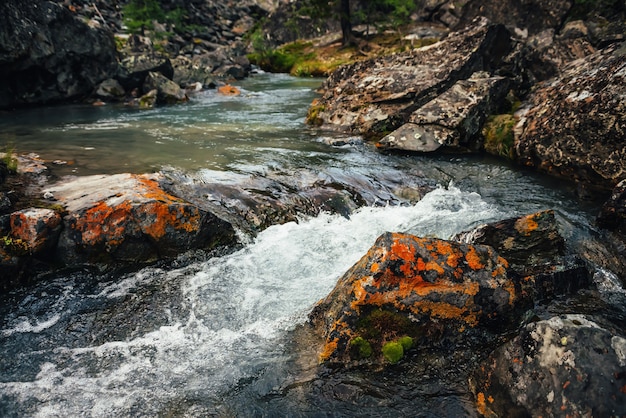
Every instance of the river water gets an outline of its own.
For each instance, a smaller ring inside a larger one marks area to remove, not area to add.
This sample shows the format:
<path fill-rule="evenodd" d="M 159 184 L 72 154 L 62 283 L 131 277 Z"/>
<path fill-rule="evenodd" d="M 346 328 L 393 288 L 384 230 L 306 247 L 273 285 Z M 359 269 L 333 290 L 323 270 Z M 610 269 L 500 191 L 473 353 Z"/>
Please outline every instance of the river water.
<path fill-rule="evenodd" d="M 53 175 L 179 170 L 209 179 L 271 171 L 295 173 L 304 168 L 335 176 L 350 172 L 375 185 L 376 178 L 424 177 L 437 188 L 416 204 L 393 205 L 382 202 L 359 210 L 348 217 L 326 214 L 266 229 L 236 252 L 212 259 L 193 252 L 171 264 L 150 267 L 113 278 L 85 271 L 56 275 L 41 283 L 0 296 L 0 417 L 60 417 L 345 416 L 475 416 L 472 398 L 463 382 L 428 369 L 397 368 L 387 372 L 337 372 L 317 367 L 314 342 L 302 326 L 314 303 L 329 293 L 338 278 L 367 251 L 378 235 L 386 231 L 404 231 L 423 236 L 449 237 L 476 224 L 549 208 L 556 210 L 562 231 L 570 247 L 594 233 L 591 221 L 597 207 L 582 207 L 567 187 L 537 174 L 522 172 L 501 162 L 484 157 L 382 155 L 356 138 L 343 137 L 304 126 L 303 120 L 320 80 L 261 74 L 239 84 L 244 94 L 238 97 L 223 97 L 210 90 L 193 97 L 188 104 L 143 111 L 114 107 L 66 106 L 17 112 L 1 116 L 2 136 L 16 145 L 19 152 L 34 152 L 52 163 Z M 343 139 L 347 144 L 339 147 L 328 145 L 328 138 Z"/>

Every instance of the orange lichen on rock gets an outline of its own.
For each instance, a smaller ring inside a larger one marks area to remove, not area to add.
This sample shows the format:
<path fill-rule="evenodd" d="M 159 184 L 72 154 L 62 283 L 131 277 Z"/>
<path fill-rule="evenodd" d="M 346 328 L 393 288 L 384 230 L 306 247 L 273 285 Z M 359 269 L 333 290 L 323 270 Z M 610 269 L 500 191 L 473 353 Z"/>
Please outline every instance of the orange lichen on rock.
<path fill-rule="evenodd" d="M 168 227 L 178 230 L 183 230 L 190 233 L 199 230 L 201 219 L 201 215 L 196 207 L 189 210 L 194 213 L 185 213 L 185 207 L 178 205 L 169 205 L 159 202 L 152 202 L 141 207 L 141 211 L 145 213 L 152 222 L 142 222 L 142 231 L 153 238 L 158 239 L 165 235 Z"/>
<path fill-rule="evenodd" d="M 483 392 L 479 392 L 477 395 L 476 403 L 477 411 L 482 415 L 486 415 L 487 411 L 487 409 L 485 399 L 486 401 L 485 396 Z"/>
<path fill-rule="evenodd" d="M 131 216 L 131 204 L 127 200 L 115 206 L 111 206 L 106 202 L 100 202 L 93 207 L 89 209 L 80 217 L 76 221 L 74 228 L 82 233 L 82 244 L 92 246 L 104 242 L 109 246 L 115 246 L 123 242 L 127 231 L 127 224 Z"/>
<path fill-rule="evenodd" d="M 478 254 L 473 246 L 470 246 L 467 253 L 465 255 L 465 259 L 469 267 L 473 270 L 479 270 L 484 268 L 485 266 L 481 260 L 480 256 Z"/>
<path fill-rule="evenodd" d="M 512 309 L 516 297 L 514 283 L 507 277 L 506 260 L 500 257 L 489 247 L 395 233 L 388 233 L 381 236 L 365 256 L 342 277 L 333 292 L 316 307 L 319 317 L 328 328 L 324 331 L 327 341 L 322 358 L 327 359 L 339 359 L 347 353 L 348 336 L 356 332 L 359 318 L 375 309 L 389 310 L 425 327 L 431 320 L 441 325 L 450 324 L 449 330 L 466 332 L 479 326 L 484 317 L 488 322 Z M 479 297 L 481 292 L 487 293 Z"/>
<path fill-rule="evenodd" d="M 221 94 L 229 96 L 237 96 L 241 94 L 241 91 L 236 87 L 227 84 L 218 88 L 218 92 Z"/>
<path fill-rule="evenodd" d="M 147 178 L 141 175 L 135 175 L 134 177 L 140 184 L 142 186 L 139 190 L 142 196 L 148 199 L 153 199 L 165 203 L 169 203 L 182 202 L 182 200 L 178 198 L 173 196 L 162 189 L 157 181 Z"/>
<path fill-rule="evenodd" d="M 526 236 L 530 236 L 533 231 L 537 230 L 538 224 L 535 218 L 538 214 L 532 214 L 518 219 L 515 223 L 515 228 L 521 235 Z"/>

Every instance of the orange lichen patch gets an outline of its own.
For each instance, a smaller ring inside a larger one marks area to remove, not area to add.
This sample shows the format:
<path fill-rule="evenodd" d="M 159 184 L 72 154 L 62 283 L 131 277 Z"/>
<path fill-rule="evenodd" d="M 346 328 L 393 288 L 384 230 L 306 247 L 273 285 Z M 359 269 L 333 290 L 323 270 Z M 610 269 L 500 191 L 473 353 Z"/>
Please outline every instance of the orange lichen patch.
<path fill-rule="evenodd" d="M 159 202 L 153 202 L 143 206 L 142 211 L 148 214 L 153 222 L 147 223 L 142 223 L 142 231 L 153 238 L 158 239 L 165 235 L 169 226 L 177 230 L 183 230 L 187 232 L 193 232 L 199 230 L 201 219 L 201 215 L 197 209 L 193 207 L 193 213 L 185 213 L 185 207 L 180 205 L 170 205 Z"/>
<path fill-rule="evenodd" d="M 86 211 L 84 215 L 78 219 L 74 228 L 78 230 L 82 233 L 82 244 L 95 245 L 103 242 L 107 242 L 109 246 L 115 246 L 123 242 L 126 228 L 131 218 L 131 205 L 129 201 L 125 201 L 114 207 L 110 206 L 105 202 L 101 202 Z"/>
<path fill-rule="evenodd" d="M 471 327 L 475 327 L 478 323 L 478 316 L 481 312 L 472 312 L 467 308 L 462 308 L 443 302 L 421 301 L 422 302 L 417 302 L 413 305 L 411 310 L 415 313 L 428 313 L 430 316 L 443 319 L 456 319 L 461 320 Z"/>
<path fill-rule="evenodd" d="M 454 250 L 449 242 L 443 241 L 437 241 L 436 244 L 436 249 L 437 253 L 443 256 L 449 256 L 454 255 L 456 251 Z"/>
<path fill-rule="evenodd" d="M 474 246 L 469 246 L 468 252 L 465 254 L 465 258 L 469 267 L 474 270 L 479 270 L 484 268 L 485 266 L 481 260 L 481 259 Z"/>
<path fill-rule="evenodd" d="M 322 351 L 319 356 L 320 362 L 323 362 L 327 360 L 336 352 L 337 348 L 337 339 L 332 339 L 334 340 L 327 340 Z"/>
<path fill-rule="evenodd" d="M 446 260 L 446 264 L 451 267 L 454 268 L 458 267 L 459 260 L 460 260 L 462 256 L 460 253 L 454 252 L 448 256 Z"/>
<path fill-rule="evenodd" d="M 379 272 L 379 263 L 375 262 L 376 263 L 372 263 L 370 270 L 372 273 L 376 273 Z"/>
<path fill-rule="evenodd" d="M 486 415 L 487 411 L 487 408 L 485 400 L 485 396 L 483 392 L 479 392 L 477 395 L 476 403 L 477 411 L 482 415 Z"/>
<path fill-rule="evenodd" d="M 534 218 L 538 215 L 534 214 L 523 217 L 519 219 L 515 222 L 515 228 L 521 235 L 526 236 L 530 236 L 530 234 L 538 228 L 538 224 Z"/>
<path fill-rule="evenodd" d="M 415 262 L 415 248 L 408 244 L 402 242 L 396 239 L 391 247 L 391 259 L 395 260 L 400 259 L 408 263 Z"/>
<path fill-rule="evenodd" d="M 227 84 L 223 86 L 220 86 L 217 90 L 219 93 L 224 95 L 231 96 L 237 96 L 241 94 L 241 91 L 236 87 Z"/>
<path fill-rule="evenodd" d="M 141 195 L 148 199 L 153 199 L 161 202 L 168 203 L 182 202 L 182 200 L 165 192 L 160 186 L 157 181 L 139 175 L 135 175 L 134 178 L 143 186 L 143 190 L 141 190 Z"/>
<path fill-rule="evenodd" d="M 439 274 L 442 275 L 446 272 L 445 271 L 441 265 L 438 262 L 434 261 L 430 261 L 425 264 L 425 270 L 434 271 L 435 271 Z"/>

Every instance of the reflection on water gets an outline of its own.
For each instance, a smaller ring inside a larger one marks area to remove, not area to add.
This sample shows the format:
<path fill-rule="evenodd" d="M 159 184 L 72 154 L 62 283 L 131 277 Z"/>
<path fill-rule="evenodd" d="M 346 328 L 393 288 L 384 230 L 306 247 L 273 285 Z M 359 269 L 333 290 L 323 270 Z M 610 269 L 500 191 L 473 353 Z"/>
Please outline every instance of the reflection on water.
<path fill-rule="evenodd" d="M 262 75 L 240 83 L 242 96 L 229 97 L 218 94 L 215 90 L 204 91 L 192 97 L 189 103 L 149 110 L 130 109 L 119 105 L 96 107 L 81 105 L 20 110 L 0 116 L 0 145 L 4 142 L 12 142 L 20 153 L 36 152 L 45 160 L 67 161 L 69 165 L 56 167 L 54 172 L 60 175 L 72 173 L 83 175 L 101 173 L 138 172 L 156 171 L 167 165 L 192 170 L 203 168 L 227 170 L 231 164 L 252 165 L 266 163 L 274 150 L 288 150 L 333 152 L 329 148 L 311 140 L 311 134 L 303 124 L 307 106 L 315 96 L 314 90 L 322 82 L 317 79 L 296 79 L 288 76 Z"/>

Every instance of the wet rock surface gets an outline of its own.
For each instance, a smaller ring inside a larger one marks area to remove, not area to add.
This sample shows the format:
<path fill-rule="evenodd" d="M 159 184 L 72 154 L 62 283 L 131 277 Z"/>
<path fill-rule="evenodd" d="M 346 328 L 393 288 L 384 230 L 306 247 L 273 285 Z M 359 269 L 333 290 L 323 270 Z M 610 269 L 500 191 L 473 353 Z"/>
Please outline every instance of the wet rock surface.
<path fill-rule="evenodd" d="M 570 295 L 591 285 L 591 275 L 587 265 L 576 257 L 563 257 L 563 244 L 553 211 L 546 211 L 481 226 L 459 235 L 452 241 L 394 233 L 383 234 L 364 257 L 339 279 L 335 289 L 313 309 L 309 319 L 325 341 L 321 354 L 322 361 L 345 366 L 351 364 L 385 365 L 389 363 L 383 347 L 407 337 L 412 341 L 409 347 L 434 348 L 444 350 L 462 346 L 469 340 L 474 345 L 487 347 L 503 335 L 517 327 L 523 317 L 523 312 L 537 303 L 548 303 L 555 298 Z"/>
<path fill-rule="evenodd" d="M 416 346 L 452 347 L 464 339 L 470 339 L 479 345 L 487 343 L 492 334 L 512 324 L 505 319 L 511 317 L 521 299 L 515 283 L 507 274 L 508 263 L 490 247 L 393 233 L 388 233 L 381 236 L 367 254 L 342 277 L 333 291 L 323 300 L 318 303 L 310 315 L 311 322 L 322 330 L 325 340 L 321 361 L 344 364 L 361 361 L 376 364 L 395 363 L 386 357 L 385 347 L 407 336 L 411 342 L 404 350 Z"/>
<path fill-rule="evenodd" d="M 296 221 L 303 215 L 317 215 L 323 211 L 349 216 L 356 209 L 365 205 L 414 203 L 433 188 L 423 179 L 417 178 L 398 183 L 394 176 L 375 180 L 331 172 L 324 175 L 302 171 L 298 175 L 270 174 L 263 176 L 234 176 L 229 179 L 196 178 L 177 171 L 147 175 L 122 174 L 72 177 L 48 185 L 44 176 L 38 177 L 29 190 L 22 206 L 34 203 L 46 209 L 27 208 L 19 211 L 11 204 L 0 219 L 0 236 L 5 238 L 0 244 L 0 270 L 11 280 L 1 281 L 2 288 L 8 289 L 48 271 L 63 268 L 97 267 L 102 270 L 139 267 L 156 261 L 171 260 L 188 250 L 229 250 L 239 245 L 235 229 L 253 235 L 272 225 Z M 23 161 L 20 171 L 45 170 L 45 166 L 36 159 Z"/>
<path fill-rule="evenodd" d="M 626 117 L 625 87 L 626 65 L 626 54 L 621 47 L 614 46 L 581 60 L 571 63 L 560 77 L 538 86 L 528 99 L 528 104 L 517 114 L 519 121 L 515 128 L 515 150 L 519 164 L 537 168 L 552 175 L 576 181 L 585 186 L 609 190 L 626 176 Z"/>
<path fill-rule="evenodd" d="M 67 212 L 64 218 L 64 228 L 60 238 L 57 256 L 68 265 L 79 265 L 83 263 L 114 262 L 141 263 L 174 256 L 184 251 L 195 248 L 209 249 L 234 243 L 235 239 L 233 227 L 214 215 L 203 211 L 197 207 L 163 191 L 158 182 L 160 176 L 122 174 L 109 176 L 87 176 L 48 187 L 45 192 L 52 194 L 57 202 L 63 206 Z"/>

